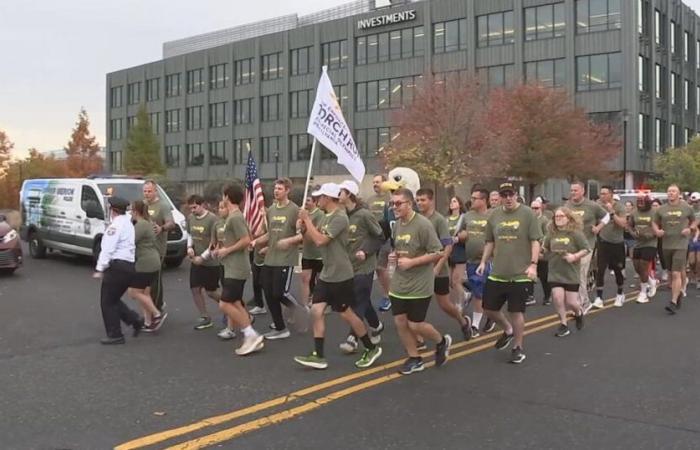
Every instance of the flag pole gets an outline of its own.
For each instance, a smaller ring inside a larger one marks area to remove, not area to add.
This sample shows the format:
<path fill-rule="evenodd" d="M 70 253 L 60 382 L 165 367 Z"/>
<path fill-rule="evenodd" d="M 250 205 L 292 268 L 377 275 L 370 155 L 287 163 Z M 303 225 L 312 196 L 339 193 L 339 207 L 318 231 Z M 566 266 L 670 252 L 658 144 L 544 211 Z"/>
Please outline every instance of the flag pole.
<path fill-rule="evenodd" d="M 317 139 L 314 137 L 311 149 L 310 157 L 308 167 L 307 175 L 305 185 L 304 196 L 302 200 L 302 204 L 305 204 L 306 200 L 308 196 L 309 186 L 314 158 L 316 148 L 317 144 Z"/>

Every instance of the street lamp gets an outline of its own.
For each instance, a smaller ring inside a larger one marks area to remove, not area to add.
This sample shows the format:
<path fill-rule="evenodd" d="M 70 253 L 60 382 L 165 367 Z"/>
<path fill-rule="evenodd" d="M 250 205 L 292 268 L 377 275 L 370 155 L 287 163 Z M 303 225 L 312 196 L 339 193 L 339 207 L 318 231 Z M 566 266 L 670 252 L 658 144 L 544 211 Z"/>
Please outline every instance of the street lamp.
<path fill-rule="evenodd" d="M 628 114 L 627 110 L 624 110 L 622 120 L 623 118 L 623 168 L 624 190 L 632 189 L 631 182 L 628 176 L 627 163 L 627 132 L 628 118 Z"/>
<path fill-rule="evenodd" d="M 277 151 L 276 150 L 274 154 L 275 162 L 275 178 L 276 180 L 279 179 L 278 168 L 279 156 L 279 152 Z"/>

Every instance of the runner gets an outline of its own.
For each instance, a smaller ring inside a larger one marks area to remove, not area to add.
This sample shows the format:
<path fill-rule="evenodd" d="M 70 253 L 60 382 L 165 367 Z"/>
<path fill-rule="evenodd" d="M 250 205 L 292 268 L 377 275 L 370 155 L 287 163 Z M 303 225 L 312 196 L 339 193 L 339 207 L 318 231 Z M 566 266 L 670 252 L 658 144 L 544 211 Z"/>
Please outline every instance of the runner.
<path fill-rule="evenodd" d="M 386 238 L 378 253 L 376 272 L 382 291 L 383 298 L 380 301 L 379 310 L 385 312 L 391 310 L 391 304 L 388 296 L 390 280 L 389 272 L 387 270 L 388 256 L 391 251 L 391 246 L 390 239 Z M 373 177 L 373 188 L 374 194 L 367 199 L 368 208 L 372 213 L 381 225 L 384 220 L 384 216 L 389 200 L 389 195 L 383 192 L 381 187 L 383 182 L 387 180 L 387 176 L 383 174 L 378 174 Z M 391 224 L 384 224 L 387 228 L 385 232 L 387 236 L 390 235 L 388 228 Z"/>
<path fill-rule="evenodd" d="M 583 257 L 590 252 L 587 239 L 582 232 L 582 225 L 579 218 L 569 208 L 560 208 L 554 211 L 553 221 L 548 225 L 547 234 L 544 240 L 543 245 L 548 262 L 548 274 L 553 296 L 555 308 L 560 319 L 560 325 L 555 334 L 558 337 L 564 337 L 570 334 L 567 317 L 567 310 L 574 313 L 577 329 L 581 330 L 584 324 L 583 319 L 584 314 L 579 298 L 580 262 Z"/>
<path fill-rule="evenodd" d="M 164 287 L 162 281 L 162 267 L 167 251 L 167 233 L 178 226 L 173 222 L 172 212 L 169 205 L 161 201 L 158 194 L 157 185 L 154 180 L 146 180 L 143 185 L 143 191 L 144 201 L 148 206 L 148 211 L 149 219 L 152 223 L 157 238 L 156 240 L 161 260 L 161 266 L 157 275 L 151 285 L 150 294 L 156 307 L 162 312 L 166 305 L 163 299 Z"/>
<path fill-rule="evenodd" d="M 636 210 L 631 214 L 629 226 L 631 235 L 635 238 L 635 244 L 632 255 L 634 268 L 640 279 L 641 286 L 636 302 L 641 304 L 648 303 L 650 298 L 655 295 L 657 283 L 655 279 L 651 276 L 653 263 L 656 258 L 657 252 L 657 238 L 654 232 L 652 225 L 655 213 L 651 208 L 651 199 L 645 195 L 640 195 L 637 199 L 637 205 Z"/>
<path fill-rule="evenodd" d="M 450 234 L 447 221 L 443 215 L 436 211 L 434 201 L 434 192 L 428 188 L 421 188 L 416 193 L 416 201 L 419 212 L 431 222 L 443 247 L 443 253 L 440 259 L 435 263 L 434 270 L 435 275 L 434 286 L 434 294 L 441 309 L 450 317 L 456 320 L 460 326 L 463 336 L 466 341 L 470 340 L 472 336 L 471 331 L 471 319 L 467 316 L 463 316 L 460 312 L 459 308 L 450 300 L 450 285 L 448 259 L 451 254 L 453 243 L 453 236 Z"/>
<path fill-rule="evenodd" d="M 690 273 L 690 281 L 694 282 L 696 289 L 700 289 L 700 245 L 699 236 L 700 230 L 695 229 L 689 245 L 689 253 L 688 258 Z M 696 222 L 700 219 L 700 192 L 693 192 L 689 198 L 691 206 L 693 210 Z"/>
<path fill-rule="evenodd" d="M 247 303 L 250 308 L 249 313 L 254 316 L 267 314 L 267 310 L 263 299 L 262 274 L 265 257 L 260 247 L 252 245 L 250 249 L 250 259 L 252 275 L 253 298 Z M 258 235 L 252 237 L 256 239 L 264 235 L 267 231 L 266 223 L 264 220 L 259 229 Z M 263 207 L 262 213 L 265 215 L 267 214 Z"/>
<path fill-rule="evenodd" d="M 668 271 L 665 262 L 663 258 L 663 254 L 662 239 L 657 237 L 657 256 L 659 264 L 661 268 L 661 282 L 668 282 Z M 661 200 L 657 199 L 652 199 L 652 211 L 655 213 L 662 204 Z M 656 261 L 654 261 L 652 269 L 652 276 L 656 279 L 658 285 L 658 278 L 656 274 Z"/>
<path fill-rule="evenodd" d="M 449 235 L 452 236 L 453 242 L 452 251 L 449 256 L 448 262 L 450 271 L 449 275 L 450 279 L 450 301 L 458 307 L 462 309 L 462 305 L 467 299 L 465 294 L 464 285 L 466 274 L 466 265 L 465 246 L 464 242 L 467 236 L 463 215 L 466 211 L 463 200 L 457 196 L 453 196 L 450 201 L 449 213 L 447 218 Z M 461 315 L 465 311 L 460 311 Z"/>
<path fill-rule="evenodd" d="M 625 304 L 624 285 L 624 274 L 626 258 L 625 254 L 624 231 L 627 225 L 627 221 L 624 206 L 613 198 L 613 190 L 611 186 L 602 186 L 600 192 L 600 198 L 598 203 L 608 214 L 611 220 L 605 224 L 598 232 L 597 270 L 596 277 L 596 298 L 592 306 L 599 309 L 605 307 L 602 298 L 606 272 L 610 268 L 614 272 L 617 288 L 614 307 L 621 307 Z"/>
<path fill-rule="evenodd" d="M 543 253 L 541 251 L 537 266 L 537 275 L 538 279 L 542 285 L 543 293 L 544 294 L 542 303 L 545 307 L 551 304 L 551 287 L 548 282 L 548 262 Z M 544 205 L 541 201 L 537 199 L 531 203 L 531 208 L 537 217 L 543 236 L 547 233 L 548 227 L 550 220 L 544 213 Z M 534 292 L 532 298 L 534 301 Z M 535 304 L 536 302 L 531 303 Z"/>
<path fill-rule="evenodd" d="M 624 205 L 626 221 L 628 226 L 625 227 L 624 232 L 625 256 L 631 259 L 633 258 L 633 250 L 635 247 L 635 239 L 630 231 L 629 224 L 636 209 L 636 204 L 631 201 L 626 201 Z"/>
<path fill-rule="evenodd" d="M 215 225 L 215 232 L 216 242 L 211 248 L 211 250 L 224 245 L 225 237 L 226 221 L 229 215 L 228 203 L 224 200 L 218 202 L 218 219 Z M 223 340 L 230 340 L 236 337 L 235 327 L 233 323 L 224 312 L 224 328 L 220 330 L 217 334 L 218 337 Z M 206 259 L 212 258 L 211 259 L 218 262 L 219 274 L 220 282 L 223 282 L 224 276 L 224 269 L 220 261 L 212 256 L 210 251 L 201 255 L 195 256 L 193 262 L 201 263 Z"/>
<path fill-rule="evenodd" d="M 671 300 L 665 308 L 669 314 L 676 314 L 680 308 L 683 291 L 687 278 L 685 273 L 687 261 L 687 250 L 690 237 L 696 225 L 695 217 L 692 209 L 688 204 L 681 200 L 680 191 L 677 185 L 671 185 L 667 190 L 668 202 L 657 209 L 654 218 L 653 227 L 657 237 L 662 238 L 664 260 L 668 269 L 671 273 L 671 285 L 672 295 Z"/>
<path fill-rule="evenodd" d="M 306 305 L 311 306 L 311 294 L 314 290 L 317 278 L 322 269 L 323 265 L 320 249 L 314 243 L 308 239 L 304 239 L 302 253 L 302 258 L 301 262 L 302 266 L 300 291 L 301 289 L 301 301 Z M 306 199 L 305 206 L 306 210 L 308 211 L 312 221 L 317 228 L 324 215 L 317 205 L 317 199 L 310 196 Z"/>
<path fill-rule="evenodd" d="M 325 216 L 317 229 L 307 210 L 300 210 L 301 232 L 321 249 L 323 260 L 323 268 L 314 292 L 312 309 L 314 344 L 315 350 L 308 356 L 298 356 L 293 359 L 299 364 L 317 369 L 326 369 L 328 364 L 324 356 L 325 318 L 324 312 L 326 305 L 330 305 L 333 311 L 340 313 L 342 319 L 348 323 L 365 348 L 363 355 L 355 364 L 358 368 L 369 368 L 382 353 L 381 347 L 372 343 L 367 328 L 351 307 L 355 305 L 353 268 L 347 251 L 348 241 L 349 220 L 344 210 L 339 204 L 340 186 L 334 183 L 326 183 L 318 190 L 313 192 L 312 196 L 317 197 L 319 206 L 324 210 Z"/>
<path fill-rule="evenodd" d="M 530 208 L 517 202 L 516 190 L 511 182 L 500 184 L 499 191 L 501 206 L 493 210 L 488 219 L 485 232 L 486 243 L 481 261 L 476 274 L 484 275 L 489 260 L 493 254 L 493 267 L 486 283 L 484 301 L 484 308 L 488 316 L 505 330 L 494 346 L 499 350 L 504 349 L 514 340 L 510 363 L 521 364 L 526 358 L 523 347 L 526 302 L 529 287 L 537 277 L 537 266 L 540 250 L 540 241 L 542 234 L 536 217 Z M 500 310 L 508 302 L 509 322 Z"/>

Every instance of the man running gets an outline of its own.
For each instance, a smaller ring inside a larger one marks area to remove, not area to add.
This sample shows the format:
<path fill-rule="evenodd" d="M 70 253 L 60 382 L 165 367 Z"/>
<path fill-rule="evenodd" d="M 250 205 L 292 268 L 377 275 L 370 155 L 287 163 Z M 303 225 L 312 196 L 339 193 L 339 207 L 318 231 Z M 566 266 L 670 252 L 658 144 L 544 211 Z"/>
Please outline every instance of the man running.
<path fill-rule="evenodd" d="M 300 289 L 301 291 L 302 302 L 310 307 L 311 303 L 311 293 L 313 292 L 318 276 L 323 268 L 323 263 L 320 250 L 313 242 L 308 239 L 304 239 L 301 264 L 302 264 L 301 281 Z M 309 213 L 311 220 L 317 228 L 324 216 L 323 211 L 317 206 L 317 198 L 310 196 L 306 200 L 305 207 Z"/>
<path fill-rule="evenodd" d="M 654 296 L 656 292 L 656 280 L 651 276 L 652 270 L 652 265 L 656 258 L 657 254 L 657 243 L 658 239 L 655 234 L 652 224 L 654 221 L 655 212 L 651 209 L 651 200 L 648 196 L 642 195 L 637 197 L 637 206 L 635 210 L 631 215 L 629 221 L 629 227 L 631 234 L 635 240 L 635 244 L 632 254 L 633 265 L 640 279 L 641 286 L 636 302 L 641 304 L 648 303 L 650 298 Z"/>
<path fill-rule="evenodd" d="M 605 307 L 602 298 L 606 272 L 609 267 L 614 271 L 617 288 L 616 297 L 614 303 L 614 307 L 622 307 L 625 301 L 624 288 L 625 251 L 624 238 L 624 231 L 627 225 L 627 220 L 624 205 L 614 199 L 612 186 L 602 186 L 600 192 L 600 197 L 598 203 L 607 213 L 611 220 L 606 223 L 598 232 L 597 270 L 596 277 L 596 298 L 592 306 L 599 309 Z"/>
<path fill-rule="evenodd" d="M 157 244 L 161 259 L 161 267 L 167 251 L 167 232 L 177 227 L 173 220 L 171 208 L 165 203 L 161 201 L 159 197 L 156 183 L 152 180 L 146 180 L 143 185 L 143 190 L 144 200 L 148 207 L 149 220 L 153 222 L 153 226 L 157 239 Z M 151 286 L 151 297 L 153 298 L 154 304 L 161 312 L 166 305 L 163 299 L 162 266 Z"/>
<path fill-rule="evenodd" d="M 378 253 L 376 272 L 382 291 L 383 296 L 380 302 L 379 310 L 385 312 L 391 310 L 391 304 L 389 300 L 388 294 L 390 279 L 387 269 L 388 260 L 388 256 L 391 251 L 391 246 L 390 239 L 386 239 Z M 378 174 L 373 177 L 373 188 L 374 194 L 366 200 L 369 210 L 373 214 L 380 224 L 384 221 L 384 215 L 389 199 L 388 193 L 382 192 L 382 183 L 387 179 L 386 175 Z M 385 225 L 389 227 L 390 223 Z"/>
<path fill-rule="evenodd" d="M 514 341 L 510 363 L 521 364 L 526 358 L 523 347 L 526 302 L 531 285 L 537 277 L 537 266 L 540 250 L 541 230 L 537 219 L 530 208 L 518 202 L 516 191 L 512 183 L 507 182 L 500 185 L 499 190 L 501 206 L 493 210 L 488 219 L 485 232 L 486 242 L 481 262 L 477 270 L 477 274 L 483 274 L 487 263 L 493 254 L 493 267 L 486 283 L 484 302 L 484 308 L 488 316 L 505 330 L 494 346 L 501 351 Z M 507 303 L 511 321 L 507 320 L 501 309 Z"/>
<path fill-rule="evenodd" d="M 537 265 L 537 277 L 542 286 L 543 292 L 543 305 L 547 306 L 551 304 L 551 288 L 548 282 L 548 269 L 549 263 L 542 252 Z M 544 212 L 544 205 L 539 197 L 531 203 L 531 208 L 537 217 L 538 223 L 543 234 L 543 236 L 547 234 L 547 228 L 551 219 L 547 217 Z M 532 304 L 537 304 L 534 300 L 534 292 L 531 294 Z M 532 305 L 529 302 L 528 306 Z"/>

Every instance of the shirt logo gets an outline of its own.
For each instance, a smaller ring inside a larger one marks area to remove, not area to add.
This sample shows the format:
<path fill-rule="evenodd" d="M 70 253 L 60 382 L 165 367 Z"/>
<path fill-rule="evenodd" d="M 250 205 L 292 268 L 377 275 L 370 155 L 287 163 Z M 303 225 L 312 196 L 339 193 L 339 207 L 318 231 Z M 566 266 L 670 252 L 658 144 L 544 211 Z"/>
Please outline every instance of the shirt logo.
<path fill-rule="evenodd" d="M 192 226 L 191 228 L 193 232 L 202 233 L 203 233 L 205 229 L 204 226 Z"/>
<path fill-rule="evenodd" d="M 402 235 L 398 235 L 395 240 L 397 242 L 402 242 L 406 244 L 408 244 L 409 243 L 411 239 L 411 235 L 409 234 L 404 234 Z"/>
<path fill-rule="evenodd" d="M 571 241 L 569 237 L 559 237 L 561 238 L 556 238 L 552 241 L 555 243 L 559 244 L 568 245 Z"/>
<path fill-rule="evenodd" d="M 583 217 L 585 214 L 585 210 L 575 210 L 571 212 L 578 216 Z"/>
<path fill-rule="evenodd" d="M 286 223 L 287 219 L 287 217 L 285 216 L 273 216 L 272 219 L 273 222 L 278 222 L 283 224 Z"/>
<path fill-rule="evenodd" d="M 353 224 L 349 226 L 349 232 L 351 233 L 355 233 L 357 229 L 357 226 Z"/>
<path fill-rule="evenodd" d="M 679 219 L 682 215 L 683 214 L 682 211 L 670 211 L 666 214 L 669 216 L 678 217 Z"/>
<path fill-rule="evenodd" d="M 487 221 L 485 220 L 473 220 L 470 222 L 472 226 L 485 227 L 487 223 Z"/>
<path fill-rule="evenodd" d="M 636 219 L 640 222 L 644 222 L 649 223 L 651 222 L 651 217 L 639 217 Z"/>
<path fill-rule="evenodd" d="M 510 231 L 514 231 L 518 230 L 520 226 L 520 222 L 518 220 L 514 220 L 512 221 L 508 221 L 499 223 L 499 228 L 504 231 L 508 230 Z"/>

